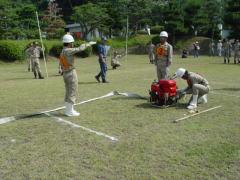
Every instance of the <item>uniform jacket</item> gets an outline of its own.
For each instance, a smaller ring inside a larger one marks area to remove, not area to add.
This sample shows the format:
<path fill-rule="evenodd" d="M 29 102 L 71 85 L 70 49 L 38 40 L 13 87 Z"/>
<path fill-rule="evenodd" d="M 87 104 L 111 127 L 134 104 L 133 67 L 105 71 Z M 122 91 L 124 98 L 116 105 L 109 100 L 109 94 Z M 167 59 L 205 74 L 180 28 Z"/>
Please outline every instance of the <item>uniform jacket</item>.
<path fill-rule="evenodd" d="M 99 62 L 103 62 L 106 63 L 107 50 L 105 44 L 101 43 L 99 43 L 98 48 L 98 50 Z"/>
<path fill-rule="evenodd" d="M 200 75 L 193 72 L 189 72 L 189 75 L 187 80 L 188 86 L 185 90 L 186 91 L 191 90 L 194 84 L 199 84 L 203 85 L 207 87 L 209 87 L 209 84 L 207 80 Z"/>
<path fill-rule="evenodd" d="M 82 44 L 81 46 L 76 48 L 72 48 L 64 47 L 60 55 L 60 61 L 63 71 L 64 72 L 68 72 L 72 70 L 73 69 L 75 69 L 74 64 L 74 54 L 79 53 L 77 52 L 83 51 L 88 47 L 87 44 Z"/>
<path fill-rule="evenodd" d="M 155 61 L 159 61 L 167 66 L 170 66 L 172 62 L 173 50 L 172 46 L 168 43 L 166 42 L 163 44 L 157 44 L 155 50 Z"/>

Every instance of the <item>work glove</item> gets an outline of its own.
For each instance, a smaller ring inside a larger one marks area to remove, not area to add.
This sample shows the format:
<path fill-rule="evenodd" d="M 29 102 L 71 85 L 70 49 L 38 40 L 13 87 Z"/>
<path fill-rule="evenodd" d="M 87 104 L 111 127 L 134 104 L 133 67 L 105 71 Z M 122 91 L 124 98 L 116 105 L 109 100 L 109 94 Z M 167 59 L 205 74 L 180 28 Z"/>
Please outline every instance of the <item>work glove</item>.
<path fill-rule="evenodd" d="M 184 95 L 187 93 L 185 90 L 181 90 L 178 92 Z"/>

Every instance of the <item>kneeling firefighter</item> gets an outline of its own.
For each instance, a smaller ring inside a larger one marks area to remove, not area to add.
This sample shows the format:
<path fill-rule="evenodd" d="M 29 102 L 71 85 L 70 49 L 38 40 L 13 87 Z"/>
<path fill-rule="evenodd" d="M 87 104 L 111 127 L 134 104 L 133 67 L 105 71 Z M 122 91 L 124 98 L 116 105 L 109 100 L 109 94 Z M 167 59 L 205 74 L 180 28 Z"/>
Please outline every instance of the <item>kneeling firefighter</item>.
<path fill-rule="evenodd" d="M 174 77 L 176 77 L 181 78 L 187 81 L 188 85 L 189 86 L 185 89 L 180 91 L 181 94 L 192 94 L 192 96 L 189 105 L 186 107 L 189 109 L 195 109 L 197 106 L 198 97 L 202 99 L 202 103 L 205 104 L 207 103 L 207 94 L 208 94 L 210 89 L 208 81 L 200 75 L 196 73 L 192 72 L 188 72 L 186 69 L 180 68 L 175 72 Z"/>
<path fill-rule="evenodd" d="M 76 96 L 78 87 L 78 79 L 76 70 L 74 66 L 74 55 L 78 52 L 83 51 L 88 47 L 95 43 L 96 42 L 91 42 L 84 44 L 80 45 L 80 47 L 74 48 L 73 47 L 74 38 L 69 34 L 67 34 L 63 36 L 63 40 L 64 46 L 62 51 L 60 55 L 60 62 L 62 69 L 65 86 L 66 93 L 65 94 L 65 104 L 66 110 L 65 115 L 68 116 L 78 116 L 81 114 L 74 110 L 73 106 L 76 100 Z"/>

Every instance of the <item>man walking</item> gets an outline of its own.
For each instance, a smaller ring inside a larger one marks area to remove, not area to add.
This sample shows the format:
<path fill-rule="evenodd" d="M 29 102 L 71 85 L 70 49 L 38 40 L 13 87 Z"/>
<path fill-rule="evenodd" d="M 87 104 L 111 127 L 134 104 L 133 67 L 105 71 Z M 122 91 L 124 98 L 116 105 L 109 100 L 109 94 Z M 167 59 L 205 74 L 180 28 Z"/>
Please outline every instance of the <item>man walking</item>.
<path fill-rule="evenodd" d="M 102 36 L 101 41 L 98 46 L 98 59 L 100 66 L 100 70 L 99 74 L 95 76 L 95 78 L 99 83 L 100 81 L 100 76 L 102 79 L 102 83 L 108 83 L 107 79 L 106 81 L 107 64 L 107 48 L 105 44 L 107 42 L 107 38 Z"/>
<path fill-rule="evenodd" d="M 169 68 L 172 62 L 173 50 L 172 46 L 167 42 L 168 34 L 166 31 L 162 31 L 160 34 L 160 43 L 156 45 L 155 52 L 155 63 L 157 71 L 157 74 L 158 80 L 163 79 L 167 79 L 168 71 L 169 73 Z"/>

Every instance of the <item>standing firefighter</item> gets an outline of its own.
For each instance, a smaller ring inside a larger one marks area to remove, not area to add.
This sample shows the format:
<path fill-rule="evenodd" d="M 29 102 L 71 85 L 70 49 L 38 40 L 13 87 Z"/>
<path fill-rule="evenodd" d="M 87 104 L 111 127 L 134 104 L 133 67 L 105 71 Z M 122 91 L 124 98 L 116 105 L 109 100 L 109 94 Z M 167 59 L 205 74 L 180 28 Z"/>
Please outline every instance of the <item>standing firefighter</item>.
<path fill-rule="evenodd" d="M 224 62 L 226 65 L 226 61 L 227 59 L 229 64 L 230 63 L 231 49 L 232 48 L 231 43 L 227 40 L 224 39 L 223 42 L 223 48 L 224 58 Z"/>
<path fill-rule="evenodd" d="M 217 44 L 217 54 L 220 58 L 222 55 L 222 41 L 220 39 Z"/>
<path fill-rule="evenodd" d="M 41 72 L 40 68 L 40 64 L 39 60 L 41 51 L 44 51 L 44 49 L 42 49 L 42 48 L 38 46 L 38 42 L 36 41 L 32 43 L 33 45 L 29 50 L 30 56 L 32 63 L 32 68 L 34 75 L 34 76 L 36 80 L 38 76 L 39 79 L 44 79 L 44 78 Z"/>
<path fill-rule="evenodd" d="M 180 91 L 181 94 L 192 94 L 192 96 L 189 105 L 186 107 L 189 109 L 195 109 L 197 106 L 198 97 L 202 99 L 202 103 L 205 104 L 207 103 L 207 94 L 208 94 L 210 89 L 208 81 L 200 75 L 193 72 L 189 72 L 185 69 L 181 68 L 179 68 L 175 74 L 174 76 L 186 80 L 188 84 L 188 87 L 185 89 Z"/>
<path fill-rule="evenodd" d="M 198 41 L 196 41 L 193 45 L 194 50 L 193 48 L 194 52 L 194 59 L 195 57 L 198 58 L 199 54 L 200 47 Z"/>
<path fill-rule="evenodd" d="M 114 51 L 113 55 L 111 59 L 111 65 L 113 69 L 115 69 L 120 66 L 122 65 L 120 63 L 119 60 L 122 56 L 117 52 L 119 51 Z"/>
<path fill-rule="evenodd" d="M 149 56 L 149 60 L 150 64 L 153 64 L 154 63 L 155 55 L 155 51 L 154 53 L 155 47 L 155 45 L 150 41 L 148 45 L 147 44 L 147 49 L 146 49 Z"/>
<path fill-rule="evenodd" d="M 157 72 L 158 80 L 163 79 L 167 79 L 168 71 L 169 73 L 169 68 L 172 62 L 173 50 L 172 46 L 167 42 L 168 34 L 166 31 L 162 31 L 160 34 L 160 43 L 156 45 L 155 52 L 155 63 L 157 70 Z"/>
<path fill-rule="evenodd" d="M 64 46 L 62 51 L 60 55 L 60 62 L 62 67 L 64 83 L 65 83 L 65 91 L 66 89 L 65 98 L 65 104 L 66 110 L 65 115 L 68 116 L 78 116 L 81 114 L 76 111 L 75 111 L 73 107 L 76 100 L 76 96 L 78 87 L 78 79 L 76 70 L 74 66 L 74 54 L 76 54 L 76 53 L 84 50 L 92 44 L 90 41 L 90 43 L 82 44 L 80 47 L 74 48 L 73 47 L 74 38 L 69 34 L 67 34 L 63 36 L 63 40 Z"/>
<path fill-rule="evenodd" d="M 214 56 L 215 54 L 215 44 L 213 40 L 212 40 L 209 45 L 210 56 Z"/>
<path fill-rule="evenodd" d="M 99 83 L 100 81 L 100 76 L 102 79 L 102 83 L 108 83 L 107 79 L 106 81 L 107 64 L 107 47 L 105 45 L 106 41 L 107 43 L 107 39 L 106 37 L 102 37 L 101 39 L 101 43 L 99 43 L 98 48 L 98 54 L 99 58 L 98 59 L 100 66 L 100 70 L 99 74 L 95 76 L 95 78 Z"/>
<path fill-rule="evenodd" d="M 33 43 L 31 43 L 30 47 L 25 50 L 25 56 L 27 57 L 28 69 L 29 73 L 31 70 L 33 73 L 32 62 L 31 56 L 31 52 L 33 45 Z"/>
<path fill-rule="evenodd" d="M 235 65 L 237 62 L 240 63 L 240 44 L 239 40 L 235 40 L 234 47 L 234 61 Z"/>

